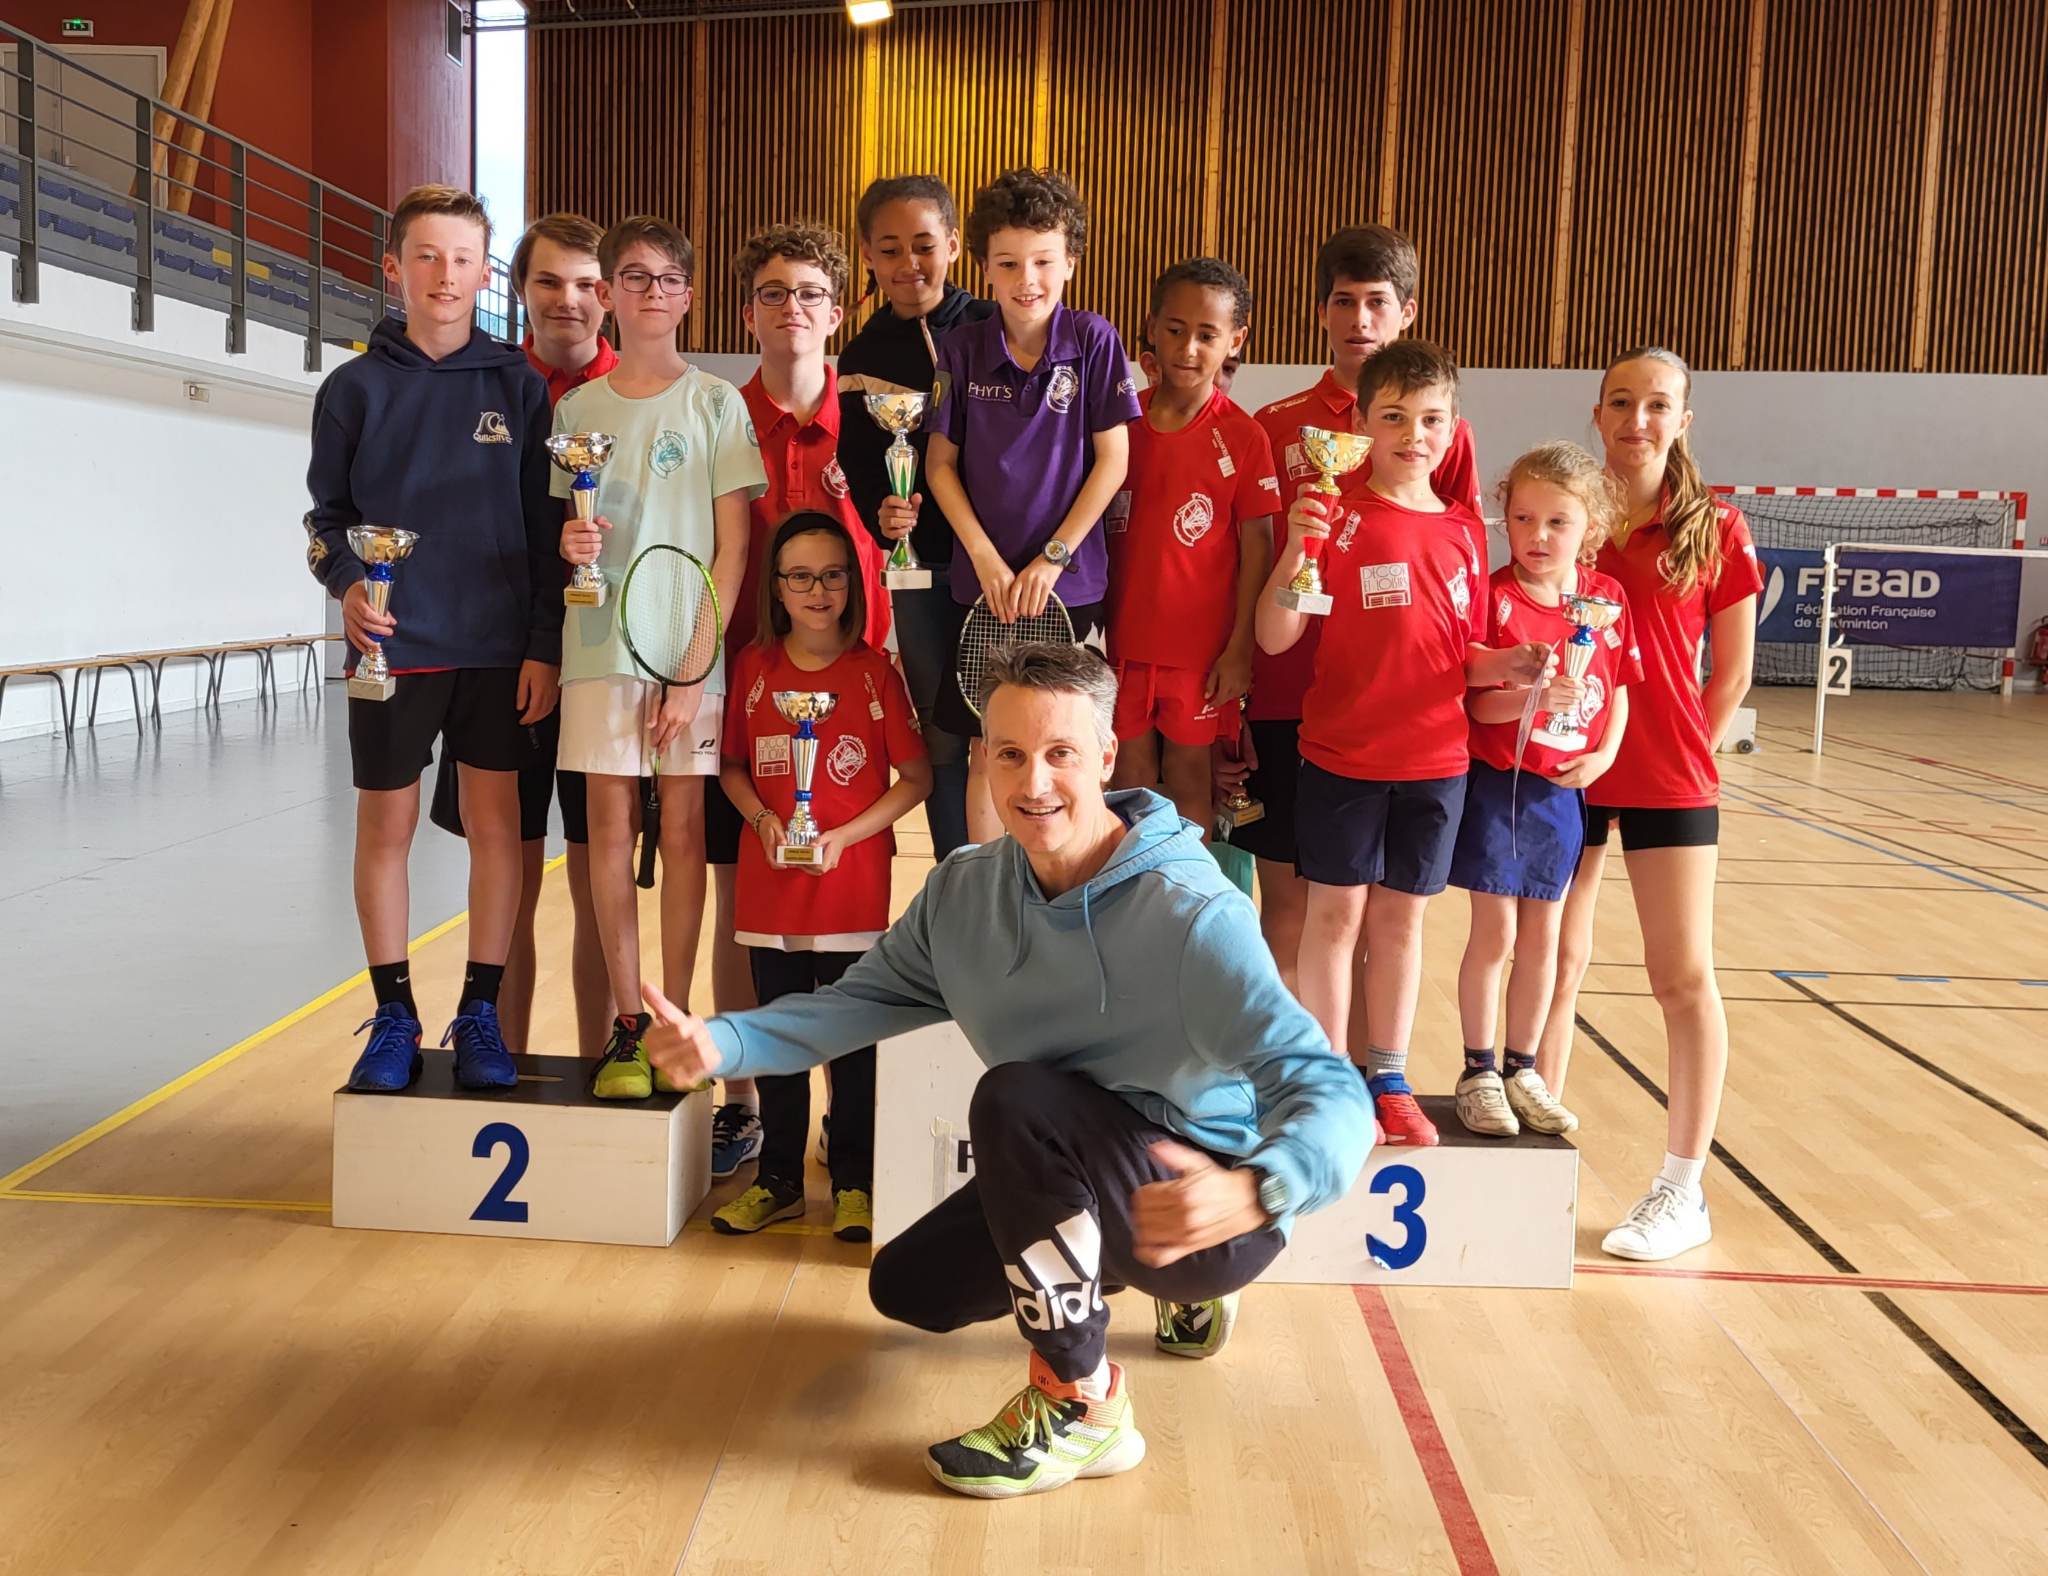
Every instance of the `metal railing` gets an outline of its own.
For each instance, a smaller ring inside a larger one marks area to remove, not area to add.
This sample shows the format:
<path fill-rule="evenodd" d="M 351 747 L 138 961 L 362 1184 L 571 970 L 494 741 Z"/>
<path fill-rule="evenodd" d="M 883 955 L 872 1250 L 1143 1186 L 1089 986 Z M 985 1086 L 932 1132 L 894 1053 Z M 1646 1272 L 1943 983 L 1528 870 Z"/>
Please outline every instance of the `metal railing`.
<path fill-rule="evenodd" d="M 382 268 L 391 214 L 196 117 L 132 89 L 13 26 L 0 22 L 0 49 L 13 45 L 14 65 L 0 65 L 0 249 L 14 250 L 12 298 L 27 305 L 39 301 L 44 263 L 126 282 L 133 290 L 132 327 L 151 332 L 160 293 L 225 311 L 227 352 L 245 354 L 251 317 L 303 336 L 305 370 L 320 371 L 323 344 L 360 344 L 380 318 L 403 307 L 387 290 Z M 516 340 L 520 314 L 503 263 L 494 257 L 476 315 L 485 331 Z M 99 103 L 65 90 L 93 84 Z"/>

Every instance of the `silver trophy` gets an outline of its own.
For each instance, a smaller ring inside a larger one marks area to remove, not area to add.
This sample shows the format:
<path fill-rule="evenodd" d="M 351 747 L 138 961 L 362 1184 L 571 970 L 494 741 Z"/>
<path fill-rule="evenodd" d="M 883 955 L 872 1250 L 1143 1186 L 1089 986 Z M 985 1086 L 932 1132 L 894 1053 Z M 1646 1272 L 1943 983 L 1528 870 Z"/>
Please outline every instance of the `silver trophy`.
<path fill-rule="evenodd" d="M 1590 668 L 1595 650 L 1596 633 L 1609 629 L 1621 616 L 1622 604 L 1605 598 L 1568 592 L 1562 599 L 1561 608 L 1566 618 L 1575 625 L 1573 634 L 1564 642 L 1564 672 L 1573 679 L 1583 680 Z M 1583 750 L 1589 742 L 1580 713 L 1580 704 L 1550 716 L 1544 728 L 1535 733 L 1535 740 L 1546 747 L 1561 750 Z"/>
<path fill-rule="evenodd" d="M 873 421 L 895 436 L 883 455 L 893 495 L 906 500 L 913 495 L 917 463 L 916 453 L 907 436 L 922 424 L 929 396 L 916 392 L 867 394 L 864 402 Z M 920 564 L 908 535 L 896 540 L 885 562 L 884 583 L 889 590 L 929 588 L 932 574 Z"/>
<path fill-rule="evenodd" d="M 560 469 L 573 475 L 571 493 L 577 520 L 587 522 L 594 518 L 594 504 L 597 487 L 596 475 L 609 460 L 615 441 L 611 434 L 592 432 L 556 434 L 545 441 L 552 462 Z M 570 606 L 597 607 L 604 605 L 607 585 L 594 563 L 576 565 L 563 599 Z"/>
<path fill-rule="evenodd" d="M 381 615 L 389 612 L 396 563 L 408 556 L 419 538 L 415 532 L 390 526 L 361 524 L 348 528 L 349 545 L 366 567 L 365 585 L 371 608 Z M 380 638 L 374 637 L 373 649 L 360 657 L 346 687 L 351 699 L 382 702 L 391 698 L 396 688 Z"/>
<path fill-rule="evenodd" d="M 816 843 L 819 830 L 810 809 L 818 743 L 813 726 L 829 718 L 836 706 L 837 694 L 828 692 L 774 691 L 772 699 L 781 717 L 797 726 L 792 748 L 795 783 L 795 806 L 784 832 L 784 842 L 775 850 L 774 863 L 780 867 L 814 868 L 820 858 Z"/>

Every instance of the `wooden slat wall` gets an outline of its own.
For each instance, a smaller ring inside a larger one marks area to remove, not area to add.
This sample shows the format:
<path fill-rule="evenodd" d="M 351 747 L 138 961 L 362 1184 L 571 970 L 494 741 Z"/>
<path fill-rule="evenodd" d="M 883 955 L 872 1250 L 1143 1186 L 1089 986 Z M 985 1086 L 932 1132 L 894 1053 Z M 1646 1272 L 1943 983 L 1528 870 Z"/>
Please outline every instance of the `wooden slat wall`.
<path fill-rule="evenodd" d="M 1667 343 L 1701 368 L 2048 372 L 2048 261 L 2037 219 L 2048 203 L 2048 9 L 2038 0 L 1434 0 L 1034 0 L 911 12 L 863 33 L 833 15 L 530 34 L 531 212 L 573 206 L 604 220 L 655 210 L 700 230 L 700 293 L 690 343 L 705 351 L 749 348 L 726 268 L 745 230 L 778 217 L 813 216 L 851 233 L 857 191 L 872 175 L 922 170 L 946 177 L 962 200 L 999 169 L 1042 159 L 1073 174 L 1091 207 L 1091 240 L 1071 295 L 1135 339 L 1158 271 L 1209 246 L 1248 273 L 1258 299 L 1249 354 L 1260 361 L 1319 361 L 1310 284 L 1315 247 L 1336 225 L 1385 219 L 1412 232 L 1424 261 L 1421 328 L 1471 366 L 1595 365 L 1641 339 Z"/>

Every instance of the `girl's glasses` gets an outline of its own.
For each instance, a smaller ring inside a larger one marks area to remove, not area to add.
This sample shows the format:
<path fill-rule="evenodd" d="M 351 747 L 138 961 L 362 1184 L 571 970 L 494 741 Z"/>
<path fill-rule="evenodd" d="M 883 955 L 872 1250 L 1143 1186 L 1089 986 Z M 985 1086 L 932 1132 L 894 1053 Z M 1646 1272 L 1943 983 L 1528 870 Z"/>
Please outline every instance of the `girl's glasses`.
<path fill-rule="evenodd" d="M 806 594 L 821 584 L 826 591 L 840 591 L 849 584 L 849 572 L 846 568 L 835 566 L 818 573 L 805 569 L 776 573 L 776 578 L 782 582 L 791 590 L 799 594 Z"/>

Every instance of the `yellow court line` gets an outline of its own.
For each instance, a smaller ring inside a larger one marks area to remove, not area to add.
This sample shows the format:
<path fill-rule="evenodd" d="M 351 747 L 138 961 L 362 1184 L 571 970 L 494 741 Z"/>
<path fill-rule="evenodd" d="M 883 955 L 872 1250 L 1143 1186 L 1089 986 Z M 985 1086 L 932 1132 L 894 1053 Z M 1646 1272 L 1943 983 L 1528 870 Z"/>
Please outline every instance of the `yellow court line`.
<path fill-rule="evenodd" d="M 0 1197 L 15 1191 L 25 1182 L 161 1104 L 318 1011 L 368 980 L 367 968 L 356 973 L 309 1002 L 250 1035 L 196 1067 L 10 1173 L 0 1178 Z M 466 909 L 409 942 L 409 955 L 453 930 L 468 919 Z M 560 855 L 543 866 L 544 874 L 562 865 L 567 855 Z"/>
<path fill-rule="evenodd" d="M 17 1201 L 228 1210 L 249 1210 L 301 1214 L 329 1215 L 332 1206 L 322 1202 L 223 1198 L 180 1197 L 68 1192 L 45 1190 L 11 1189 L 0 1192 L 0 1202 Z"/>

